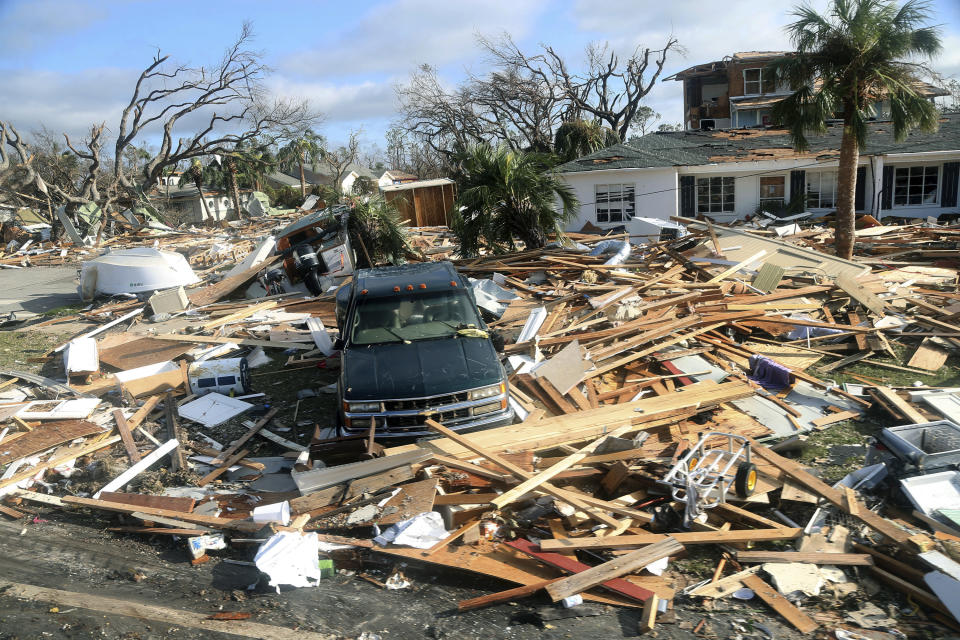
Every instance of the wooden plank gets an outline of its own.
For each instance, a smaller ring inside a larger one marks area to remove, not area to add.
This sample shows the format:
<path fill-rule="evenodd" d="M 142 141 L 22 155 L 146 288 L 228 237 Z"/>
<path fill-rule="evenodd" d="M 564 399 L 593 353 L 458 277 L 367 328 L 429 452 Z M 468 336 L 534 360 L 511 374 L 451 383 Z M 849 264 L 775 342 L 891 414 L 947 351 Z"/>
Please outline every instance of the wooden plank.
<path fill-rule="evenodd" d="M 253 315 L 261 311 L 271 309 L 279 303 L 275 300 L 271 300 L 243 308 L 230 314 L 218 318 L 202 325 L 202 330 L 207 331 L 227 324 L 233 322 L 238 321 Z"/>
<path fill-rule="evenodd" d="M 811 421 L 811 424 L 815 427 L 822 427 L 846 420 L 859 418 L 862 414 L 858 411 L 840 411 Z"/>
<path fill-rule="evenodd" d="M 622 483 L 631 473 L 630 466 L 621 461 L 619 461 L 612 466 L 601 481 L 601 486 L 608 495 L 613 494 Z"/>
<path fill-rule="evenodd" d="M 144 366 L 170 361 L 181 356 L 193 347 L 186 344 L 179 344 L 150 337 L 133 337 L 126 333 L 123 341 L 105 348 L 101 347 L 99 354 L 100 361 L 118 369 L 124 371 Z"/>
<path fill-rule="evenodd" d="M 174 371 L 169 371 L 128 381 L 121 384 L 122 388 L 127 391 L 135 398 L 150 395 L 155 395 L 180 388 L 184 387 L 182 375 L 179 369 Z"/>
<path fill-rule="evenodd" d="M 243 449 L 234 453 L 233 456 L 223 461 L 222 465 L 214 469 L 197 482 L 197 486 L 202 487 L 211 482 L 227 471 L 229 467 L 235 464 L 241 459 L 245 457 L 249 454 L 249 450 Z"/>
<path fill-rule="evenodd" d="M 199 336 L 172 334 L 161 334 L 154 337 L 161 340 L 165 340 L 185 342 L 197 344 L 236 344 L 248 346 L 259 346 L 267 348 L 272 348 L 293 349 L 311 351 L 316 348 L 314 344 L 310 344 L 295 342 L 268 341 L 255 339 L 226 337 Z"/>
<path fill-rule="evenodd" d="M 940 370 L 945 363 L 949 355 L 949 351 L 939 346 L 929 338 L 925 338 L 918 347 L 907 363 L 907 366 L 913 367 L 935 372 Z"/>
<path fill-rule="evenodd" d="M 759 529 L 720 531 L 701 531 L 673 533 L 669 535 L 683 545 L 696 544 L 724 544 L 744 542 L 787 540 L 800 537 L 804 531 L 799 528 L 786 528 L 782 529 Z M 647 533 L 599 538 L 571 538 L 560 540 L 542 540 L 539 547 L 546 552 L 565 549 L 612 549 L 634 547 L 655 544 L 669 537 L 663 534 Z"/>
<path fill-rule="evenodd" d="M 498 455 L 473 444 L 472 439 L 468 439 L 448 429 L 438 422 L 428 419 L 424 423 L 448 438 L 499 466 L 522 480 L 527 480 L 533 475 Z M 567 491 L 562 490 L 546 482 L 539 486 L 546 492 L 578 509 L 587 512 L 594 518 L 603 523 L 615 528 L 620 524 L 616 519 L 587 506 L 578 497 Z"/>
<path fill-rule="evenodd" d="M 659 598 L 655 593 L 644 605 L 638 624 L 638 633 L 643 634 L 654 629 L 655 623 L 659 608 Z"/>
<path fill-rule="evenodd" d="M 707 283 L 714 283 L 719 282 L 766 255 L 767 251 L 765 250 L 761 250 L 756 253 L 736 264 L 730 267 L 707 281 Z"/>
<path fill-rule="evenodd" d="M 99 499 L 100 493 L 115 491 L 124 487 L 138 475 L 157 463 L 162 458 L 176 448 L 179 444 L 177 440 L 172 439 L 165 442 L 156 448 L 139 461 L 135 463 L 101 488 L 93 497 Z"/>
<path fill-rule="evenodd" d="M 268 423 L 279 410 L 277 407 L 272 407 L 266 414 L 251 427 L 245 433 L 232 443 L 230 447 L 224 451 L 210 463 L 212 466 L 223 465 L 225 461 L 233 456 L 242 446 Z"/>
<path fill-rule="evenodd" d="M 546 589 L 551 598 L 555 602 L 580 593 L 612 579 L 636 572 L 648 565 L 662 559 L 683 551 L 683 546 L 673 538 L 669 536 L 662 541 L 579 572 L 570 577 L 547 586 Z"/>
<path fill-rule="evenodd" d="M 753 442 L 752 447 L 753 453 L 770 463 L 804 486 L 826 499 L 835 506 L 843 510 L 846 510 L 846 501 L 842 492 L 828 485 L 808 472 L 799 463 L 780 456 L 766 447 Z M 865 507 L 861 507 L 856 517 L 865 524 L 892 541 L 898 544 L 905 544 L 909 534 L 884 518 L 874 513 Z"/>
<path fill-rule="evenodd" d="M 68 420 L 64 421 L 47 422 L 33 430 L 16 438 L 5 441 L 0 448 L 0 466 L 8 464 L 13 461 L 39 453 L 73 440 L 98 433 L 105 433 L 101 427 L 93 422 L 78 420 Z"/>
<path fill-rule="evenodd" d="M 773 520 L 764 517 L 730 503 L 719 503 L 715 508 L 716 512 L 734 520 L 743 521 L 753 526 L 758 526 L 773 529 L 789 528 L 783 524 Z"/>
<path fill-rule="evenodd" d="M 130 505 L 91 498 L 82 498 L 74 496 L 64 496 L 61 501 L 66 505 L 130 514 L 137 513 L 173 518 L 214 528 L 224 528 L 250 532 L 259 531 L 263 525 L 248 520 L 225 518 L 150 507 Z"/>
<path fill-rule="evenodd" d="M 952 618 L 952 614 L 934 594 L 876 566 L 870 568 L 873 575 L 888 585 L 905 594 L 917 602 L 947 615 Z"/>
<path fill-rule="evenodd" d="M 196 307 L 201 307 L 212 303 L 226 296 L 252 278 L 258 273 L 278 260 L 281 256 L 275 255 L 268 258 L 263 262 L 244 271 L 198 290 L 191 292 L 188 297 L 191 303 Z"/>
<path fill-rule="evenodd" d="M 573 574 L 589 570 L 591 567 L 578 561 L 574 558 L 560 554 L 543 552 L 527 539 L 519 538 L 512 541 L 505 541 L 504 544 L 545 564 Z M 608 590 L 631 599 L 642 603 L 647 601 L 651 596 L 655 595 L 653 591 L 638 586 L 621 578 L 613 578 L 598 585 Z"/>
<path fill-rule="evenodd" d="M 205 528 L 203 529 L 152 527 L 120 526 L 118 527 L 106 527 L 107 531 L 130 533 L 139 533 L 153 535 L 196 536 L 200 536 L 211 531 Z"/>
<path fill-rule="evenodd" d="M 104 501 L 115 502 L 123 504 L 158 508 L 173 511 L 189 513 L 193 510 L 195 503 L 195 499 L 184 497 L 162 496 L 133 493 L 107 492 L 101 492 L 99 499 Z"/>
<path fill-rule="evenodd" d="M 177 415 L 178 417 L 177 405 L 174 399 L 174 395 L 172 391 L 167 391 L 165 395 L 164 407 L 165 413 L 166 431 L 168 439 L 173 439 L 180 440 L 180 436 Z M 187 467 L 186 466 L 182 450 L 178 447 L 171 453 L 170 466 L 171 473 Z"/>
<path fill-rule="evenodd" d="M 757 575 L 751 575 L 743 578 L 743 583 L 798 630 L 806 635 L 819 627 L 818 623 L 801 611 Z"/>
<path fill-rule="evenodd" d="M 883 398 L 885 402 L 893 406 L 896 411 L 903 415 L 905 419 L 912 423 L 924 423 L 929 421 L 922 414 L 905 400 L 897 394 L 895 390 L 885 386 L 876 386 L 872 389 Z"/>
<path fill-rule="evenodd" d="M 458 611 L 463 612 L 496 604 L 526 597 L 534 594 L 549 585 L 563 579 L 562 577 L 557 577 L 510 589 L 466 600 L 463 600 L 458 603 Z"/>
<path fill-rule="evenodd" d="M 135 463 L 140 461 L 141 457 L 138 451 L 131 432 L 121 409 L 114 409 L 112 413 L 115 420 L 117 432 L 120 436 L 127 455 L 131 463 Z"/>
<path fill-rule="evenodd" d="M 153 410 L 162 398 L 158 395 L 147 399 L 144 403 L 127 421 L 128 428 L 132 431 L 140 426 Z"/>
<path fill-rule="evenodd" d="M 885 313 L 885 305 L 883 301 L 868 289 L 860 282 L 849 275 L 841 274 L 835 280 L 837 286 L 865 307 L 877 315 L 882 317 Z"/>
<path fill-rule="evenodd" d="M 845 565 L 870 566 L 874 565 L 874 559 L 870 554 L 813 552 L 779 552 L 757 551 L 738 551 L 736 555 L 737 561 L 745 563 L 803 563 L 823 565 Z"/>
<path fill-rule="evenodd" d="M 590 455 L 594 451 L 609 437 L 616 437 L 636 428 L 631 425 L 626 425 L 613 430 L 608 434 L 583 447 L 547 469 L 536 474 L 492 500 L 491 504 L 499 508 L 503 507 L 543 484 Z"/>

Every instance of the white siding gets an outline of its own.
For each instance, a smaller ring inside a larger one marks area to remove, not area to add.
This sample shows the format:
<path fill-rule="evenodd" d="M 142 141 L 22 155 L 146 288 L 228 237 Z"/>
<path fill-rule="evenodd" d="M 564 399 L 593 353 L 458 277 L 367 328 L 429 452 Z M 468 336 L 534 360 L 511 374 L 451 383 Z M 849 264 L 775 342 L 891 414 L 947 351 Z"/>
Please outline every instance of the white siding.
<path fill-rule="evenodd" d="M 598 223 L 596 219 L 595 200 L 595 184 L 633 184 L 635 189 L 635 216 L 666 219 L 676 214 L 678 206 L 677 177 L 675 168 L 656 169 L 608 170 L 592 171 L 575 174 L 562 174 L 563 179 L 572 187 L 581 204 L 579 214 L 567 224 L 567 231 L 578 231 L 588 222 L 603 229 L 626 225 L 622 222 Z"/>

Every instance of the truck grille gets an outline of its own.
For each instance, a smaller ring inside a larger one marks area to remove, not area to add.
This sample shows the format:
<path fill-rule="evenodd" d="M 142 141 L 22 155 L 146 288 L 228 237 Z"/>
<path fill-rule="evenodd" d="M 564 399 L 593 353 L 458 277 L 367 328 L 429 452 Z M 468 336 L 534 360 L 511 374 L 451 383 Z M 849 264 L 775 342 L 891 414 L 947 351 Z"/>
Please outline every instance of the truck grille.
<path fill-rule="evenodd" d="M 469 401 L 469 392 L 458 393 L 429 398 L 421 398 L 398 400 L 391 400 L 384 403 L 386 411 L 403 411 L 414 410 L 421 411 L 452 404 Z"/>
<path fill-rule="evenodd" d="M 421 416 L 389 416 L 386 418 L 388 431 L 415 429 L 416 430 L 424 430 L 424 418 Z M 470 417 L 470 409 L 465 408 L 456 410 L 443 412 L 430 417 L 440 423 Z"/>

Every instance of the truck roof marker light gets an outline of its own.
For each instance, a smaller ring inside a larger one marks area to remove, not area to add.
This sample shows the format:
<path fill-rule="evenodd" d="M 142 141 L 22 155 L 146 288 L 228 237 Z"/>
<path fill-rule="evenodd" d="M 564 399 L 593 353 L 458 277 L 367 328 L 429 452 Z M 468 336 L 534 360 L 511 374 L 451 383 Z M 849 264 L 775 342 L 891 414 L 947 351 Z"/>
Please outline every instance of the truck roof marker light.
<path fill-rule="evenodd" d="M 453 287 L 457 287 L 457 285 L 456 281 L 450 281 L 450 285 Z"/>
<path fill-rule="evenodd" d="M 399 286 L 394 286 L 393 289 L 394 292 L 400 292 L 401 290 Z"/>
<path fill-rule="evenodd" d="M 421 283 L 419 286 L 420 289 L 426 289 L 427 287 L 428 286 L 424 283 Z"/>
<path fill-rule="evenodd" d="M 364 289 L 360 291 L 361 295 L 366 295 L 368 292 L 368 290 L 366 289 Z"/>
<path fill-rule="evenodd" d="M 414 290 L 414 286 L 412 284 L 408 284 L 405 290 L 412 291 Z"/>

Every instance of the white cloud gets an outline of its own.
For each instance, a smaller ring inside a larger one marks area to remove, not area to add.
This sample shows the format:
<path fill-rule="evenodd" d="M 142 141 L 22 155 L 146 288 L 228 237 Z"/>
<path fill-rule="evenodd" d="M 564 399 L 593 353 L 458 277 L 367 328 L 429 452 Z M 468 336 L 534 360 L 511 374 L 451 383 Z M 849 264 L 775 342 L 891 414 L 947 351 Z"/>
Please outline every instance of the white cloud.
<path fill-rule="evenodd" d="M 64 34 L 82 29 L 103 19 L 106 15 L 105 7 L 92 3 L 82 3 L 75 0 L 35 0 L 17 3 L 8 0 L 7 10 L 0 10 L 0 20 L 7 25 L 15 25 L 15 28 L 8 27 L 0 39 L 0 52 L 17 53 L 51 45 L 50 40 Z"/>
<path fill-rule="evenodd" d="M 316 81 L 298 81 L 276 75 L 268 83 L 271 90 L 277 97 L 287 97 L 297 99 L 307 99 L 313 108 L 321 112 L 326 123 L 331 124 L 359 121 L 392 116 L 396 111 L 395 98 L 393 85 L 390 81 L 375 82 L 371 81 L 339 84 Z"/>
<path fill-rule="evenodd" d="M 280 64 L 281 70 L 309 77 L 326 77 L 368 73 L 406 73 L 420 63 L 442 65 L 478 56 L 475 33 L 494 34 L 507 31 L 520 38 L 532 29 L 536 19 L 545 6 L 544 0 L 455 0 L 440 3 L 428 0 L 397 0 L 373 8 L 360 18 L 358 22 L 342 31 L 337 38 L 323 42 L 322 46 L 289 57 Z"/>

